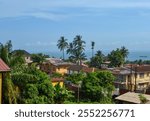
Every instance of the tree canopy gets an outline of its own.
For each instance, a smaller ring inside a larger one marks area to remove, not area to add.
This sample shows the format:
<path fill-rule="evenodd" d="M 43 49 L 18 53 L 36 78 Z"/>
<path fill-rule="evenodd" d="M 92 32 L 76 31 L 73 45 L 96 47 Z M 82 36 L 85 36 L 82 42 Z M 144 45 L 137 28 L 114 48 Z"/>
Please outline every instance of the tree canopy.
<path fill-rule="evenodd" d="M 111 62 L 109 66 L 112 67 L 118 67 L 122 66 L 125 62 L 125 60 L 129 53 L 127 49 L 125 47 L 121 47 L 121 49 L 117 48 L 117 49 L 112 51 L 110 52 L 112 53 L 108 54 L 108 58 L 110 62 Z"/>
<path fill-rule="evenodd" d="M 114 77 L 110 72 L 106 71 L 99 71 L 101 72 L 96 72 L 87 74 L 87 75 L 83 80 L 82 85 L 82 89 L 81 87 L 83 94 L 83 99 L 87 101 L 97 102 L 102 103 L 112 103 L 112 92 L 114 89 L 113 83 L 114 81 Z"/>

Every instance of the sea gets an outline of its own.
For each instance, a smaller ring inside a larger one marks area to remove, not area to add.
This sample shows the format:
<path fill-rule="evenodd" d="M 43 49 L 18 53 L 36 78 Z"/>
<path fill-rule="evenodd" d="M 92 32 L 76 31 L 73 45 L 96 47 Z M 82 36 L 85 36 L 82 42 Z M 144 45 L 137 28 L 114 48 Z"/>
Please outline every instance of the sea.
<path fill-rule="evenodd" d="M 140 59 L 143 60 L 150 60 L 150 51 L 131 51 L 126 59 L 127 60 L 131 61 L 140 60 Z M 50 57 L 61 58 L 62 58 L 62 52 L 58 51 L 57 52 L 51 51 L 53 52 L 41 52 L 43 53 L 50 56 Z M 85 52 L 87 59 L 90 59 L 92 55 L 92 53 L 90 52 Z M 106 55 L 111 52 L 106 51 L 103 52 L 105 56 Z M 67 56 L 69 55 L 65 55 L 65 58 L 69 57 Z"/>

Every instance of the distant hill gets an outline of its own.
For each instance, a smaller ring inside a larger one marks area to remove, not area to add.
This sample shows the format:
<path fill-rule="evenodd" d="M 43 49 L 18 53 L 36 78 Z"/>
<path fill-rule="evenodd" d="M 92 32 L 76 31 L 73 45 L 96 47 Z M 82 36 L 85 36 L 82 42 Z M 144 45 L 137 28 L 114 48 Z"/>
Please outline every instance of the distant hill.
<path fill-rule="evenodd" d="M 30 56 L 31 54 L 25 50 L 19 50 L 21 49 L 12 51 L 12 53 L 10 54 L 15 55 L 19 55 Z"/>

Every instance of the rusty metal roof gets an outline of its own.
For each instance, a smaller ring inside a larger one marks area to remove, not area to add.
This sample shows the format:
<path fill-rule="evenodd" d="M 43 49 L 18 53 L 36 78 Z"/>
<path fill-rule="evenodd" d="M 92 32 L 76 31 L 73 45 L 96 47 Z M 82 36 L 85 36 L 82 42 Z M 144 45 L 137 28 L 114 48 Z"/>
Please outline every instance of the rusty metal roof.
<path fill-rule="evenodd" d="M 5 65 L 5 63 L 0 57 L 0 72 L 5 72 L 10 71 L 10 69 L 6 63 Z"/>

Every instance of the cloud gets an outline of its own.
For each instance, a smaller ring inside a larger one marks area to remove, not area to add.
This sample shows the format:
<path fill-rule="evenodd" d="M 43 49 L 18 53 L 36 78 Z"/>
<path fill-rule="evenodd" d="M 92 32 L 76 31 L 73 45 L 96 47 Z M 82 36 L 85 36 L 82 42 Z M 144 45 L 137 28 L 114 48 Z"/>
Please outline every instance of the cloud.
<path fill-rule="evenodd" d="M 0 0 L 0 18 L 5 18 L 24 17 L 33 17 L 37 18 L 48 19 L 54 21 L 56 21 L 68 18 L 74 16 L 91 15 L 95 14 L 96 15 L 104 15 L 102 14 L 104 13 L 100 14 L 99 11 L 106 8 L 113 9 L 126 9 L 130 8 L 139 9 L 150 9 L 150 2 L 147 0 L 123 0 L 10 0 Z M 88 10 L 89 10 L 89 14 L 84 11 L 82 11 L 83 9 Z M 77 10 L 80 8 L 82 8 L 82 10 L 80 11 Z"/>
<path fill-rule="evenodd" d="M 45 47 L 56 46 L 57 43 L 55 42 L 41 41 L 37 41 L 33 42 L 29 42 L 24 45 L 28 47 L 34 47 L 32 46 L 37 47 Z"/>

